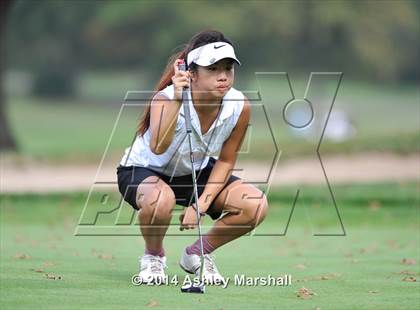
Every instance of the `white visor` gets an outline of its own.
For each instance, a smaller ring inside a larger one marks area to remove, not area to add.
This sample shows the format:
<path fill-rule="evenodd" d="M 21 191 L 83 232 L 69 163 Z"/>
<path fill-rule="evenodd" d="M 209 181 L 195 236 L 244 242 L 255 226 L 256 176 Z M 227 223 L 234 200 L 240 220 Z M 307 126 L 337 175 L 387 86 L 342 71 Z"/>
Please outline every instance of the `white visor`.
<path fill-rule="evenodd" d="M 230 58 L 237 62 L 240 66 L 241 64 L 236 57 L 233 47 L 229 43 L 225 42 L 213 42 L 215 43 L 210 43 L 203 46 L 197 48 L 189 52 L 187 56 L 187 62 L 188 66 L 193 62 L 201 66 L 209 66 L 224 58 Z"/>

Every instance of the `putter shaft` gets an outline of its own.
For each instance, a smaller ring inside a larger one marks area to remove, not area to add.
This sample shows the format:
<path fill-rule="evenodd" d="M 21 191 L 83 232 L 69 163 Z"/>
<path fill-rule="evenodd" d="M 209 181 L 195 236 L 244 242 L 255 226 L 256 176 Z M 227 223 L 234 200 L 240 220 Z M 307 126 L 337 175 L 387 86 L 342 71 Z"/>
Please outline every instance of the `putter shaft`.
<path fill-rule="evenodd" d="M 198 202 L 198 193 L 194 163 L 194 160 L 192 144 L 192 132 L 189 102 L 188 97 L 188 88 L 184 87 L 182 93 L 182 102 L 184 111 L 186 128 L 189 143 L 190 155 L 191 166 L 193 187 L 195 206 L 196 204 L 196 214 L 198 231 L 198 235 L 200 243 L 200 274 L 199 272 L 200 281 L 203 282 L 202 276 L 203 278 L 204 256 L 204 252 L 202 236 L 200 220 L 201 216 Z M 186 62 L 179 64 L 179 70 L 186 71 Z"/>

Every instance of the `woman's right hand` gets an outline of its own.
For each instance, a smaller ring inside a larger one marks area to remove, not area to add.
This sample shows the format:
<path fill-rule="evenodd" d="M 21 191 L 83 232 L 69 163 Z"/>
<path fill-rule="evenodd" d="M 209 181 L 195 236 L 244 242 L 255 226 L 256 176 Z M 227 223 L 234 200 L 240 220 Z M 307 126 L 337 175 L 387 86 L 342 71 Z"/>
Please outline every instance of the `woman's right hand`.
<path fill-rule="evenodd" d="M 172 77 L 172 82 L 174 86 L 174 94 L 175 98 L 174 99 L 178 101 L 182 101 L 182 91 L 184 87 L 189 87 L 190 85 L 190 79 L 191 75 L 189 71 L 180 71 L 178 68 L 179 64 L 183 62 L 183 60 L 181 59 L 177 59 L 174 64 L 174 74 Z"/>

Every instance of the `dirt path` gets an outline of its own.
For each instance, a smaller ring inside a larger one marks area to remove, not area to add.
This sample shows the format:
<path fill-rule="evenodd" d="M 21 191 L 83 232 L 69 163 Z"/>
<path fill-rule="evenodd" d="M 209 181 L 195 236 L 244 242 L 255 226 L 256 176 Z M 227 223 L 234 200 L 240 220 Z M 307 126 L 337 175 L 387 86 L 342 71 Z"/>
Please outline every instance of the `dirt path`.
<path fill-rule="evenodd" d="M 25 163 L 19 165 L 1 162 L 1 181 L 0 185 L 2 193 L 11 192 L 43 192 L 74 191 L 78 190 L 87 191 L 94 182 L 116 182 L 115 168 L 116 164 L 106 164 L 97 175 L 98 165 L 70 165 L 54 166 L 36 163 Z M 366 154 L 358 154 L 322 157 L 325 171 L 331 184 L 358 182 L 400 181 L 419 180 L 420 172 L 419 154 L 414 154 L 403 156 L 391 154 L 368 153 Z M 243 162 L 238 162 L 235 174 L 250 182 L 261 183 L 271 182 L 273 186 L 289 184 L 317 184 L 325 182 L 325 178 L 319 162 L 316 158 L 283 161 L 280 157 L 278 164 L 271 170 L 271 163 Z"/>

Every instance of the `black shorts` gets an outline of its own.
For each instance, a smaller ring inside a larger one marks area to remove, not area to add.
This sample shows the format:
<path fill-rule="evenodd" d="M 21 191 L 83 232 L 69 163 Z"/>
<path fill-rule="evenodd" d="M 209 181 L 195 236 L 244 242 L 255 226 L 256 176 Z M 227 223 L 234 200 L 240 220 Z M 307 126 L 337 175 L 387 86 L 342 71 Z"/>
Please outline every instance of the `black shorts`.
<path fill-rule="evenodd" d="M 185 207 L 190 205 L 194 200 L 193 195 L 192 174 L 178 177 L 171 177 L 160 173 L 145 167 L 135 166 L 120 166 L 117 168 L 118 184 L 119 190 L 125 201 L 127 201 L 134 209 L 138 210 L 136 202 L 136 197 L 138 185 L 149 176 L 157 176 L 170 186 L 174 193 L 176 198 L 176 204 L 181 205 Z M 196 171 L 198 192 L 199 198 L 204 189 L 216 161 L 217 160 L 211 156 L 206 167 L 201 170 Z M 217 219 L 221 216 L 222 212 L 217 212 L 214 203 L 217 197 L 217 195 L 206 212 L 213 220 Z M 233 182 L 240 179 L 238 176 L 231 175 L 224 188 Z"/>

